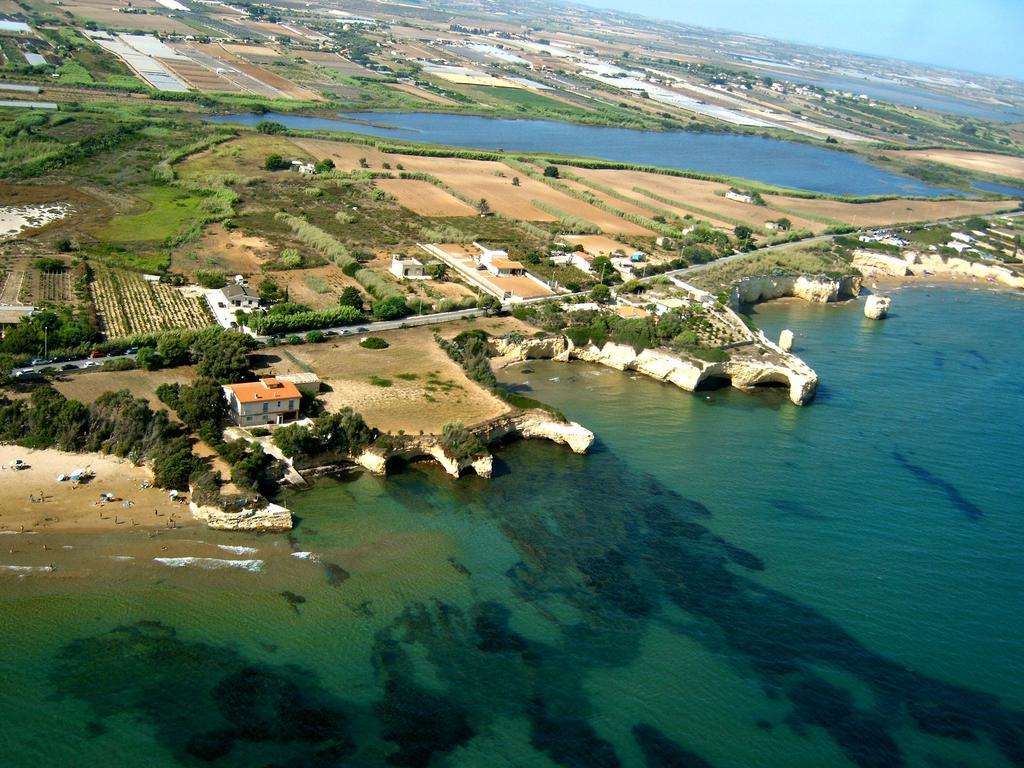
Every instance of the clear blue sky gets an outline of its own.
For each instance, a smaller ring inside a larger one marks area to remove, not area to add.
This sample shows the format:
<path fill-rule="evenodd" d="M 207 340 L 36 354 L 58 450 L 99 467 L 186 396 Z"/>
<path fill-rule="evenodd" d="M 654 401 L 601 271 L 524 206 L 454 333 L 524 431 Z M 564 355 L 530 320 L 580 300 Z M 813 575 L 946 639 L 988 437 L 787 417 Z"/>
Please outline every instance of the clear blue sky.
<path fill-rule="evenodd" d="M 576 0 L 586 5 L 608 8 L 696 25 L 762 34 L 769 37 L 1006 76 L 1024 80 L 1024 0 Z"/>

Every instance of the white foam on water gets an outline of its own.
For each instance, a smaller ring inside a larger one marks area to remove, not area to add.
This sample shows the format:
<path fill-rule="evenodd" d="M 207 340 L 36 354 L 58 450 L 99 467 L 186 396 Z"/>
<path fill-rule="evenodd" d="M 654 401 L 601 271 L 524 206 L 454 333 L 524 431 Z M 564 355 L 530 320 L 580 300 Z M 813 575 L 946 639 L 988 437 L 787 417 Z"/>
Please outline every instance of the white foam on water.
<path fill-rule="evenodd" d="M 299 551 L 297 552 L 292 552 L 290 556 L 303 560 L 307 560 L 317 562 L 320 558 L 316 553 L 307 551 Z"/>
<path fill-rule="evenodd" d="M 176 568 L 193 567 L 210 570 L 232 569 L 240 569 L 255 573 L 262 572 L 263 568 L 263 561 L 258 559 L 235 560 L 199 557 L 184 557 L 172 558 L 158 557 L 153 560 L 163 565 Z"/>
<path fill-rule="evenodd" d="M 116 561 L 132 561 L 135 559 L 133 556 L 121 555 L 112 555 L 109 559 Z"/>
<path fill-rule="evenodd" d="M 237 546 L 218 544 L 217 546 L 219 549 L 239 555 L 254 555 L 258 553 L 258 549 L 244 546 Z"/>
<path fill-rule="evenodd" d="M 44 566 L 33 566 L 11 565 L 0 565 L 0 571 L 22 574 L 51 572 L 54 570 L 53 566 L 48 565 Z"/>

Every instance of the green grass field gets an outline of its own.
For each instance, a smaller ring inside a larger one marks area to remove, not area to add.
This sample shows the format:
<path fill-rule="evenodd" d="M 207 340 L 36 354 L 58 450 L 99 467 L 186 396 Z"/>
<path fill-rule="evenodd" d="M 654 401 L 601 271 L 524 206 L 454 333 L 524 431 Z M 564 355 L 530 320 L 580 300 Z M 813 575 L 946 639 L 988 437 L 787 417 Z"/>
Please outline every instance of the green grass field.
<path fill-rule="evenodd" d="M 100 239 L 113 243 L 124 242 L 162 241 L 174 235 L 189 223 L 200 216 L 199 210 L 202 198 L 173 187 L 155 187 L 139 195 L 142 201 L 148 205 L 148 209 L 139 213 L 115 216 L 99 234 Z"/>

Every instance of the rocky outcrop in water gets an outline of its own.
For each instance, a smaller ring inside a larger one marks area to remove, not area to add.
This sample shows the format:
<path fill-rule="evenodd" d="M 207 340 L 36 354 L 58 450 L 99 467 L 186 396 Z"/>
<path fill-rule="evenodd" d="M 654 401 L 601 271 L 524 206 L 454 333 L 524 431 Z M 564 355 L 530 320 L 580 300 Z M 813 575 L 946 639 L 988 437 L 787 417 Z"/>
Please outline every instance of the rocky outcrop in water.
<path fill-rule="evenodd" d="M 190 502 L 189 507 L 194 518 L 203 522 L 211 529 L 217 530 L 271 532 L 279 532 L 291 530 L 293 525 L 292 515 L 288 509 L 276 504 L 270 503 L 263 507 L 255 509 L 227 510 L 218 507 L 198 505 L 194 502 Z"/>
<path fill-rule="evenodd" d="M 813 399 L 818 381 L 817 374 L 801 360 L 760 336 L 728 350 L 729 361 L 710 362 L 664 349 L 645 349 L 638 353 L 632 346 L 609 342 L 599 347 L 593 344 L 577 348 L 567 336 L 558 335 L 550 337 L 525 339 L 509 337 L 491 340 L 493 352 L 507 362 L 541 358 L 547 353 L 553 361 L 579 360 L 598 364 L 624 371 L 630 370 L 693 392 L 707 381 L 728 381 L 733 387 L 744 390 L 767 385 L 782 385 L 788 388 L 791 401 L 801 406 Z"/>
<path fill-rule="evenodd" d="M 786 352 L 790 352 L 792 349 L 794 341 L 794 335 L 792 331 L 788 329 L 784 329 L 780 334 L 779 343 L 779 347 Z"/>
<path fill-rule="evenodd" d="M 880 320 L 886 318 L 892 301 L 889 297 L 875 294 L 867 297 L 864 308 L 864 313 L 865 317 L 875 320 Z"/>
<path fill-rule="evenodd" d="M 532 409 L 517 411 L 470 426 L 469 430 L 486 446 L 508 439 L 544 439 L 568 446 L 574 453 L 585 454 L 594 441 L 594 433 L 577 423 L 561 420 L 542 410 Z M 450 455 L 437 436 L 426 435 L 417 437 L 408 437 L 387 448 L 372 446 L 352 459 L 355 463 L 378 475 L 386 475 L 389 460 L 398 459 L 406 461 L 428 458 L 437 462 L 450 476 L 459 477 L 470 471 L 487 479 L 493 474 L 493 458 L 488 451 L 469 457 L 460 458 Z"/>
<path fill-rule="evenodd" d="M 835 278 L 822 275 L 766 275 L 744 278 L 733 287 L 729 300 L 729 306 L 734 308 L 785 297 L 795 297 L 816 303 L 826 303 L 855 298 L 860 292 L 862 279 L 858 274 Z"/>

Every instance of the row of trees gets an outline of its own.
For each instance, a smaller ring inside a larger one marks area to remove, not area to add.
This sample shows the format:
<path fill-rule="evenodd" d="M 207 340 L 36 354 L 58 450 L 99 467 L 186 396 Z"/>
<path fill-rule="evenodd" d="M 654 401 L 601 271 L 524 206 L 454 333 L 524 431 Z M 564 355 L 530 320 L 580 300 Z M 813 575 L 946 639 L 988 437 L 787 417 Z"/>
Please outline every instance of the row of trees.
<path fill-rule="evenodd" d="M 0 441 L 38 449 L 53 448 L 71 452 L 94 451 L 128 458 L 133 461 L 152 460 L 157 485 L 167 488 L 186 489 L 190 478 L 206 471 L 201 460 L 193 454 L 191 443 L 164 410 L 154 412 L 145 399 L 134 398 L 127 390 L 105 393 L 88 406 L 76 400 L 68 399 L 47 384 L 35 388 L 29 398 L 16 400 L 0 399 Z"/>

